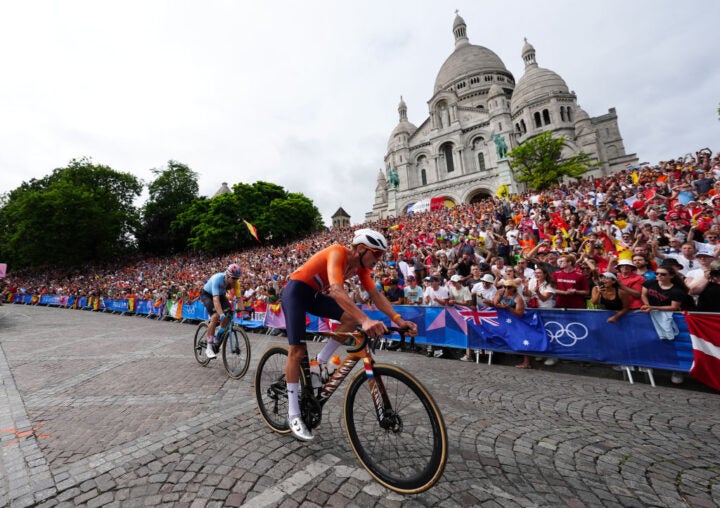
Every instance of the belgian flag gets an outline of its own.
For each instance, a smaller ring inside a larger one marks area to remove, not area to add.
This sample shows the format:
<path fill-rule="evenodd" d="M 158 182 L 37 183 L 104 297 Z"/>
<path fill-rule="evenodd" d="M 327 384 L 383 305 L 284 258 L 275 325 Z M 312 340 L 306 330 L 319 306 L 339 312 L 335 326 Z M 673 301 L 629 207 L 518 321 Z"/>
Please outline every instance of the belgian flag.
<path fill-rule="evenodd" d="M 257 229 L 257 228 L 247 221 L 243 219 L 243 221 L 245 224 L 250 233 L 258 242 L 259 243 L 261 243 L 258 236 Z"/>

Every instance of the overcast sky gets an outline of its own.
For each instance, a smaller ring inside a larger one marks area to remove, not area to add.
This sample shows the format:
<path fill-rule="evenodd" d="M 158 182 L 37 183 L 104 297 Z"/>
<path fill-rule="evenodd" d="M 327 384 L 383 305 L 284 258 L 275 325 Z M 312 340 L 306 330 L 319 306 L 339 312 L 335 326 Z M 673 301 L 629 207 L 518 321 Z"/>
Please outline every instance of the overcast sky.
<path fill-rule="evenodd" d="M 171 158 L 186 164 L 198 173 L 201 195 L 212 195 L 222 183 L 269 181 L 313 199 L 326 222 L 341 205 L 358 224 L 372 207 L 377 174 L 383 163 L 388 137 L 398 121 L 397 107 L 401 94 L 407 103 L 409 120 L 418 126 L 424 121 L 438 70 L 454 48 L 452 28 L 456 8 L 465 19 L 470 42 L 495 51 L 518 81 L 525 70 L 520 55 L 524 36 L 534 45 L 539 66 L 556 71 L 577 95 L 579 104 L 593 117 L 616 106 L 626 150 L 652 163 L 705 147 L 720 151 L 720 123 L 717 112 L 720 95 L 720 2 L 716 0 L 670 1 L 606 0 L 601 2 L 543 1 L 486 2 L 458 0 L 453 4 L 429 0 L 344 2 L 184 1 L 3 1 L 0 19 L 0 194 L 11 190 L 32 178 L 41 178 L 75 158 L 86 157 L 149 182 L 152 168 L 163 168 Z"/>

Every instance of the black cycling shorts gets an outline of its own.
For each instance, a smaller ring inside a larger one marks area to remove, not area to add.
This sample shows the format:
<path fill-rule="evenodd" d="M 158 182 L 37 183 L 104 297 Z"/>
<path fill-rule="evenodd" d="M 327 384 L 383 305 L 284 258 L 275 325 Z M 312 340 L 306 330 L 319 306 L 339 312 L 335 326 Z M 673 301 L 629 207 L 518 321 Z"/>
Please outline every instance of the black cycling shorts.
<path fill-rule="evenodd" d="M 213 301 L 213 296 L 209 293 L 207 291 L 203 290 L 200 295 L 200 299 L 207 311 L 210 317 L 211 316 L 216 313 L 215 307 Z M 221 307 L 223 310 L 223 314 L 229 313 L 232 309 L 230 303 L 225 295 L 219 295 Z"/>
<path fill-rule="evenodd" d="M 331 297 L 317 291 L 303 282 L 295 280 L 290 280 L 282 293 L 281 304 L 285 320 L 289 345 L 300 345 L 305 341 L 306 327 L 306 313 L 339 321 L 344 312 L 338 303 Z"/>

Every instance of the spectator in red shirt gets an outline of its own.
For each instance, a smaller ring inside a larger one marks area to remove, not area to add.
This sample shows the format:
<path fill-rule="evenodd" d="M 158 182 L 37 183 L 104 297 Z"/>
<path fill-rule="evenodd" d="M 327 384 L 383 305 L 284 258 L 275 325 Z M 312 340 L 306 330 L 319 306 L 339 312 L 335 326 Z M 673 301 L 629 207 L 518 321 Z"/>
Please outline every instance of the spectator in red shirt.
<path fill-rule="evenodd" d="M 589 293 L 589 284 L 586 276 L 576 271 L 575 267 L 576 261 L 575 257 L 571 255 L 561 255 L 558 261 L 558 265 L 561 269 L 553 274 L 553 278 L 556 284 L 556 307 L 567 308 L 581 309 L 586 307 L 585 300 Z"/>
<path fill-rule="evenodd" d="M 617 262 L 618 276 L 618 287 L 626 292 L 629 297 L 629 306 L 631 310 L 640 309 L 643 304 L 641 298 L 643 284 L 646 280 L 644 276 L 636 273 L 636 267 L 632 260 L 628 259 L 624 259 Z"/>

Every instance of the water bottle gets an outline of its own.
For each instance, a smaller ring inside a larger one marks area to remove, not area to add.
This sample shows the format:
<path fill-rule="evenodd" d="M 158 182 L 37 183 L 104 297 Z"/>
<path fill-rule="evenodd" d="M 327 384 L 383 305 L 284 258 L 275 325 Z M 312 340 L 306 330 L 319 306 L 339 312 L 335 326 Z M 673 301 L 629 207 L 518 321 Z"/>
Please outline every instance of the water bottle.
<path fill-rule="evenodd" d="M 320 375 L 320 367 L 318 362 L 316 358 L 313 358 L 310 362 L 311 383 L 313 388 L 318 388 L 322 385 Z"/>
<path fill-rule="evenodd" d="M 225 332 L 225 328 L 223 327 L 219 327 L 216 335 L 218 339 L 221 339 L 223 336 Z"/>

